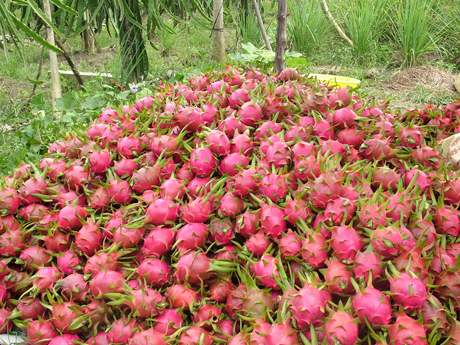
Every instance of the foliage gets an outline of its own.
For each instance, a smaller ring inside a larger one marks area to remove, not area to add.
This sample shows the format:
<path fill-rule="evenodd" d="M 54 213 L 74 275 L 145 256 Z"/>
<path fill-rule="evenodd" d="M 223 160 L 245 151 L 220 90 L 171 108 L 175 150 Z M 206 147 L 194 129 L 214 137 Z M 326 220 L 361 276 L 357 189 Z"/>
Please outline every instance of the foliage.
<path fill-rule="evenodd" d="M 346 2 L 346 14 L 344 20 L 346 31 L 353 43 L 352 51 L 355 59 L 360 64 L 372 57 L 377 49 L 382 32 L 385 32 L 386 18 L 382 14 L 388 6 L 389 2 L 385 0 L 376 1 L 362 0 L 351 0 Z"/>
<path fill-rule="evenodd" d="M 237 18 L 238 28 L 238 32 L 243 42 L 249 42 L 259 46 L 262 41 L 262 35 L 259 26 L 259 24 L 255 13 L 252 9 L 247 12 L 249 13 L 240 12 Z"/>
<path fill-rule="evenodd" d="M 288 18 L 287 27 L 288 35 L 292 48 L 307 56 L 311 56 L 320 45 L 326 44 L 331 34 L 331 28 L 322 11 L 319 0 L 297 0 L 289 3 L 289 9 L 290 15 Z"/>
<path fill-rule="evenodd" d="M 51 108 L 45 101 L 44 95 L 40 93 L 31 98 L 28 104 L 13 102 L 12 91 L 7 95 L 0 93 L 0 111 L 3 115 L 0 120 L 0 175 L 5 175 L 11 172 L 18 164 L 27 159 L 33 161 L 40 160 L 52 142 L 63 138 L 73 131 L 86 125 L 98 115 L 106 106 L 118 107 L 127 101 L 132 101 L 136 94 L 144 94 L 149 87 L 142 88 L 142 84 L 138 85 L 137 93 L 130 91 L 121 92 L 116 88 L 99 80 L 86 83 L 87 91 L 69 91 L 56 101 L 57 110 L 61 113 L 60 117 L 52 113 Z"/>
<path fill-rule="evenodd" d="M 393 33 L 396 41 L 401 49 L 403 56 L 405 65 L 410 66 L 416 65 L 421 56 L 435 49 L 438 34 L 435 30 L 432 23 L 433 13 L 433 0 L 399 0 L 394 11 L 395 15 L 394 31 Z"/>
<path fill-rule="evenodd" d="M 242 53 L 227 54 L 232 63 L 236 63 L 246 67 L 254 66 L 263 70 L 268 71 L 272 69 L 273 62 L 275 57 L 275 52 L 267 50 L 260 48 L 258 48 L 249 42 L 250 43 L 244 43 L 241 45 L 245 53 L 241 54 Z M 302 53 L 286 51 L 286 67 L 305 67 L 309 66 L 305 59 L 306 58 L 302 58 Z"/>

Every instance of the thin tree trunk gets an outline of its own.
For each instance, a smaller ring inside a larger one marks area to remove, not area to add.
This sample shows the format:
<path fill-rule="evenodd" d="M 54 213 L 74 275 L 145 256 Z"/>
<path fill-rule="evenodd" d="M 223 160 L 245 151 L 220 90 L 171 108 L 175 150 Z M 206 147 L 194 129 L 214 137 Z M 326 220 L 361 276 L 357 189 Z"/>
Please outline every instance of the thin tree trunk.
<path fill-rule="evenodd" d="M 57 46 L 61 49 L 63 53 L 62 53 L 73 73 L 78 82 L 83 89 L 84 89 L 84 83 L 76 67 L 67 52 L 65 48 L 58 38 L 56 34 L 54 32 L 54 41 Z M 46 22 L 43 19 L 39 18 L 44 25 L 46 26 Z"/>
<path fill-rule="evenodd" d="M 276 54 L 274 64 L 275 73 L 279 73 L 283 70 L 285 61 L 285 52 L 287 48 L 286 29 L 286 22 L 288 14 L 287 9 L 287 0 L 279 0 L 278 3 L 277 29 L 276 44 Z"/>
<path fill-rule="evenodd" d="M 224 39 L 223 24 L 224 26 L 223 17 L 223 0 L 214 0 L 213 7 L 213 11 L 214 15 L 213 18 L 214 22 L 213 27 L 211 34 L 213 37 L 213 54 L 214 60 L 219 62 L 225 60 L 225 52 Z"/>
<path fill-rule="evenodd" d="M 37 83 L 38 82 L 40 78 L 42 70 L 43 58 L 45 46 L 42 46 L 42 47 L 39 64 L 38 70 L 36 78 Z M 34 95 L 36 90 L 37 84 L 34 84 L 32 91 L 29 97 L 29 100 Z"/>
<path fill-rule="evenodd" d="M 258 0 L 253 0 L 253 6 L 256 14 L 262 34 L 264 41 L 266 46 L 269 51 L 272 51 L 272 48 L 267 34 L 265 29 L 261 15 L 257 1 Z"/>
<path fill-rule="evenodd" d="M 66 51 L 63 45 L 57 37 L 55 34 L 55 41 L 57 46 L 63 51 L 63 55 L 77 80 L 82 89 L 84 89 L 84 83 L 78 71 L 70 57 Z"/>
<path fill-rule="evenodd" d="M 329 10 L 326 0 L 322 0 L 323 10 L 330 21 L 333 25 L 340 36 L 352 47 L 353 47 L 353 43 L 350 38 L 346 35 L 335 20 L 330 11 Z"/>
<path fill-rule="evenodd" d="M 62 97 L 60 81 L 59 73 L 58 68 L 57 55 L 55 52 L 50 50 L 49 52 L 50 60 L 51 73 L 52 89 L 52 106 L 53 110 L 56 110 L 56 100 Z M 55 45 L 54 34 L 52 28 L 47 25 L 46 24 L 47 40 L 50 44 Z M 52 20 L 49 0 L 43 0 L 44 8 L 44 12 L 48 19 Z"/>
<path fill-rule="evenodd" d="M 87 52 L 89 54 L 94 54 L 94 47 L 95 49 L 94 39 L 93 35 L 90 32 L 91 28 L 89 27 L 85 29 L 82 34 L 83 36 L 83 51 Z M 82 25 L 84 25 L 83 22 Z"/>

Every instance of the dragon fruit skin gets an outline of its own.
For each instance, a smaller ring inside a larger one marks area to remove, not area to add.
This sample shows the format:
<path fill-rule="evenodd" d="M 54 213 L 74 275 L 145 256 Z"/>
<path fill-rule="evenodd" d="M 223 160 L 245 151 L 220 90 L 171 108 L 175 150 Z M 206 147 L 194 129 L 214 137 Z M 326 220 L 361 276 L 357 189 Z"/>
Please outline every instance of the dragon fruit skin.
<path fill-rule="evenodd" d="M 182 315 L 175 309 L 166 309 L 162 314 L 156 317 L 156 323 L 153 327 L 154 330 L 158 332 L 167 336 L 171 335 L 178 330 L 183 327 L 184 320 Z"/>
<path fill-rule="evenodd" d="M 284 219 L 285 215 L 281 209 L 274 205 L 269 205 L 263 204 L 260 216 L 260 227 L 263 232 L 272 239 L 276 239 L 282 236 L 280 235 L 285 232 L 287 228 L 287 224 Z"/>
<path fill-rule="evenodd" d="M 217 162 L 212 152 L 209 148 L 203 147 L 205 148 L 198 148 L 194 150 L 190 153 L 190 165 L 193 173 L 199 176 L 209 176 L 213 171 L 217 165 Z"/>
<path fill-rule="evenodd" d="M 328 344 L 334 344 L 339 343 L 343 345 L 353 345 L 357 343 L 358 339 L 358 324 L 349 313 L 337 311 L 329 315 L 325 328 Z"/>
<path fill-rule="evenodd" d="M 265 234 L 263 231 L 259 231 L 249 237 L 246 241 L 246 245 L 249 251 L 255 255 L 253 256 L 259 257 L 261 256 L 265 253 L 269 246 L 272 242 Z"/>
<path fill-rule="evenodd" d="M 353 217 L 357 209 L 356 203 L 346 198 L 340 197 L 333 200 L 328 203 L 324 212 L 324 217 L 328 220 L 334 225 L 341 225 L 345 220 L 345 224 L 349 224 Z"/>
<path fill-rule="evenodd" d="M 57 336 L 56 330 L 51 321 L 39 320 L 29 320 L 27 323 L 27 336 L 28 342 L 32 345 L 43 344 L 44 339 L 51 339 Z"/>
<path fill-rule="evenodd" d="M 428 327 L 437 325 L 439 323 L 436 330 L 442 333 L 446 332 L 448 328 L 447 315 L 446 311 L 444 307 L 438 299 L 434 296 L 430 296 L 422 306 L 421 311 L 424 323 Z"/>
<path fill-rule="evenodd" d="M 278 324 L 274 324 L 269 330 L 266 336 L 266 345 L 295 345 L 299 344 L 299 339 L 296 330 L 289 325 L 289 322 Z"/>
<path fill-rule="evenodd" d="M 340 196 L 340 184 L 333 175 L 329 175 L 322 174 L 315 180 L 311 182 L 311 187 L 310 195 L 312 203 L 315 208 L 324 209 L 326 208 L 328 202 L 332 201 Z"/>
<path fill-rule="evenodd" d="M 351 271 L 347 266 L 336 259 L 332 259 L 327 261 L 327 269 L 324 269 L 325 275 L 325 282 L 329 284 L 328 289 L 331 294 L 349 294 L 353 291 L 353 287 L 351 279 L 353 275 Z"/>
<path fill-rule="evenodd" d="M 383 263 L 378 253 L 373 252 L 371 244 L 365 252 L 357 252 L 354 262 L 353 267 L 353 271 L 357 279 L 364 277 L 365 281 L 368 281 L 370 272 L 372 272 L 372 278 L 374 279 L 380 277 L 383 271 Z"/>
<path fill-rule="evenodd" d="M 268 254 L 264 254 L 255 265 L 255 271 L 257 279 L 267 288 L 280 289 L 275 279 L 279 279 L 279 273 L 276 265 L 279 262 L 275 258 Z"/>
<path fill-rule="evenodd" d="M 205 247 L 205 243 L 209 233 L 209 227 L 202 223 L 188 223 L 178 230 L 176 234 L 176 246 L 179 251 L 185 252 L 188 250 L 193 250 Z"/>
<path fill-rule="evenodd" d="M 80 338 L 76 335 L 67 334 L 63 334 L 63 335 L 56 336 L 50 339 L 49 344 L 50 345 L 71 345 L 76 343 L 77 342 L 82 342 L 82 339 Z"/>
<path fill-rule="evenodd" d="M 396 304 L 401 305 L 405 309 L 411 312 L 414 310 L 420 310 L 420 309 L 428 298 L 428 293 L 426 285 L 417 277 L 405 272 L 400 272 L 397 276 L 393 277 L 389 276 L 388 278 L 390 283 L 390 290 L 392 294 L 392 298 Z"/>
<path fill-rule="evenodd" d="M 403 244 L 403 239 L 400 231 L 396 228 L 391 226 L 384 228 L 378 228 L 373 232 L 371 237 L 371 241 L 374 251 L 381 255 L 384 258 L 390 258 L 398 255 L 402 252 L 401 248 Z"/>
<path fill-rule="evenodd" d="M 298 328 L 303 329 L 308 328 L 312 323 L 315 327 L 320 324 L 324 315 L 327 302 L 332 300 L 331 294 L 324 289 L 320 290 L 315 286 L 307 284 L 294 294 L 289 302 L 289 307 L 296 322 Z"/>
<path fill-rule="evenodd" d="M 460 212 L 454 208 L 445 206 L 447 207 L 440 207 L 434 210 L 433 223 L 436 227 L 436 231 L 440 234 L 449 234 L 455 237 L 459 236 L 460 230 Z"/>
<path fill-rule="evenodd" d="M 145 282 L 150 286 L 155 288 L 159 288 L 163 286 L 169 282 L 172 275 L 172 270 L 170 266 L 164 261 L 157 258 L 147 258 L 143 261 L 142 261 L 136 271 L 140 279 Z"/>
<path fill-rule="evenodd" d="M 373 328 L 377 325 L 389 325 L 392 315 L 392 311 L 389 297 L 385 295 L 380 291 L 371 286 L 369 286 L 364 289 L 358 290 L 356 295 L 352 298 L 352 307 L 363 323 L 365 317 Z"/>
<path fill-rule="evenodd" d="M 332 234 L 331 239 L 331 247 L 335 254 L 337 258 L 343 261 L 347 261 L 352 262 L 355 260 L 356 254 L 362 247 L 362 241 L 361 237 L 356 230 L 350 227 L 342 225 L 342 226 L 332 228 L 331 231 Z"/>
<path fill-rule="evenodd" d="M 167 288 L 167 298 L 169 303 L 171 307 L 176 308 L 183 308 L 183 310 L 189 310 L 198 300 L 198 293 L 193 289 L 182 284 L 175 284 Z"/>
<path fill-rule="evenodd" d="M 301 254 L 303 261 L 309 264 L 314 270 L 324 267 L 324 262 L 328 259 L 329 255 L 327 250 L 328 246 L 325 239 L 321 233 L 311 233 L 306 236 L 306 238 L 302 241 Z"/>
<path fill-rule="evenodd" d="M 413 319 L 408 316 L 402 311 L 400 311 L 397 316 L 396 321 L 389 327 L 388 332 L 390 340 L 390 345 L 417 344 L 426 344 L 426 328 L 417 321 Z"/>

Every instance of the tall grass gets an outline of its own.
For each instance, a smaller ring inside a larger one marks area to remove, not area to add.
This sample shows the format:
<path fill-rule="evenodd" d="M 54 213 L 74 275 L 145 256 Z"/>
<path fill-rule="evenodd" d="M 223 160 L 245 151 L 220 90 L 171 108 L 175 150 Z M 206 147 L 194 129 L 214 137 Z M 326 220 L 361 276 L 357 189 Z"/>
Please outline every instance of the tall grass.
<path fill-rule="evenodd" d="M 331 33 L 331 26 L 327 21 L 322 11 L 320 1 L 318 0 L 297 0 L 288 2 L 290 15 L 287 23 L 288 37 L 292 46 L 292 49 L 305 55 L 311 55 L 321 44 L 327 44 Z"/>
<path fill-rule="evenodd" d="M 460 67 L 460 0 L 447 0 L 447 1 L 438 3 L 437 6 L 437 21 L 441 27 L 440 26 L 441 37 L 439 45 L 443 52 L 448 58 L 452 62 L 458 67 Z"/>
<path fill-rule="evenodd" d="M 344 17 L 344 22 L 347 33 L 353 43 L 352 52 L 356 61 L 361 64 L 373 57 L 382 34 L 386 29 L 387 23 L 384 14 L 388 4 L 388 0 L 380 0 L 376 1 L 370 0 L 349 0 L 343 5 L 346 5 L 346 13 Z"/>
<path fill-rule="evenodd" d="M 408 66 L 412 66 L 416 65 L 421 57 L 425 54 L 435 49 L 438 34 L 432 22 L 434 15 L 433 4 L 435 0 L 398 0 L 395 9 L 394 30 L 394 37 L 400 48 L 404 59 L 404 65 Z"/>
<path fill-rule="evenodd" d="M 256 46 L 260 46 L 262 39 L 262 35 L 260 30 L 258 21 L 254 11 L 252 9 L 245 13 L 240 12 L 237 19 L 239 33 L 243 42 L 246 43 L 251 42 Z"/>

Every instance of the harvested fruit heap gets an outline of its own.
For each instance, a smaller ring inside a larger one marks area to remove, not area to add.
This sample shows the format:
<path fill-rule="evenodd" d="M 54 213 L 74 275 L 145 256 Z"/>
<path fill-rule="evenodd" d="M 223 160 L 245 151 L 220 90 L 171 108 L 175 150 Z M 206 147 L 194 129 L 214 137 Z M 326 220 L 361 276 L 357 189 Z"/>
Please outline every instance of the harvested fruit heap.
<path fill-rule="evenodd" d="M 70 344 L 77 340 L 91 344 L 318 344 L 441 344 L 459 344 L 460 260 L 459 230 L 460 178 L 436 149 L 439 140 L 459 131 L 459 104 L 442 107 L 427 106 L 394 114 L 383 104 L 368 103 L 351 94 L 351 90 L 330 88 L 287 68 L 278 77 L 263 76 L 257 70 L 241 71 L 229 67 L 226 71 L 192 77 L 189 84 L 160 85 L 154 94 L 120 110 L 106 109 L 87 130 L 50 146 L 49 155 L 36 165 L 24 164 L 2 182 L 0 193 L 0 332 L 5 333 L 15 325 L 26 330 L 29 344 Z"/>

